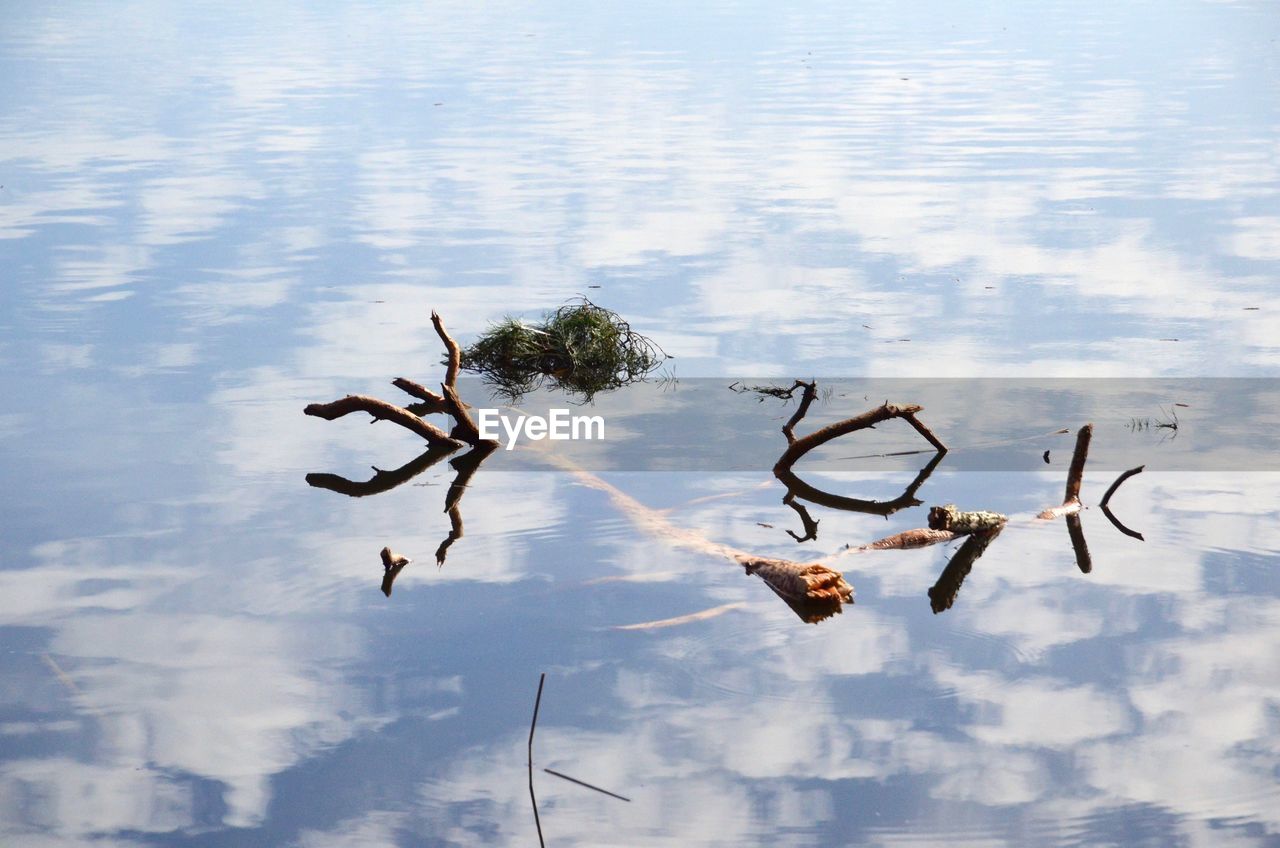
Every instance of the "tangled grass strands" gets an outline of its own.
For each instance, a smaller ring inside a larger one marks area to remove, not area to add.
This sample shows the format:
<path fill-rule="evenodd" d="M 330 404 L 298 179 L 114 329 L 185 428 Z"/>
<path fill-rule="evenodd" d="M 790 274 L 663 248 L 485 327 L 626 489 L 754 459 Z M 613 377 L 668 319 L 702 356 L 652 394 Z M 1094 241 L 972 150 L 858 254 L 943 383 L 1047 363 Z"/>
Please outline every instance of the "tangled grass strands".
<path fill-rule="evenodd" d="M 476 342 L 462 351 L 461 368 L 481 375 L 497 394 L 514 400 L 545 385 L 580 397 L 587 403 L 600 391 L 609 391 L 644 379 L 669 358 L 656 343 L 631 329 L 630 325 L 615 313 L 581 297 L 545 315 L 541 323 L 533 327 L 509 316 L 491 326 Z"/>

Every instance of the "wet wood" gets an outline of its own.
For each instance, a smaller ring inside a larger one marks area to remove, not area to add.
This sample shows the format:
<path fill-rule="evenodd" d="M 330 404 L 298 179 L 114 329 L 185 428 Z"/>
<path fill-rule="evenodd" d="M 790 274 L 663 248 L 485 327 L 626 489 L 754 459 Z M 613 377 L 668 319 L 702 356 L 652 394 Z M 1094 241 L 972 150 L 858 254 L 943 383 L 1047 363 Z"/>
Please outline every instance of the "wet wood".
<path fill-rule="evenodd" d="M 831 424 L 790 443 L 774 466 L 774 474 L 780 477 L 808 452 L 832 440 L 895 418 L 904 418 L 940 452 L 946 452 L 945 445 L 915 417 L 924 408 L 918 405 L 900 405 L 887 403 L 857 416 Z"/>
<path fill-rule="evenodd" d="M 954 503 L 930 508 L 928 516 L 929 528 L 936 531 L 947 531 L 958 534 L 969 534 L 999 528 L 1007 522 L 1007 515 L 986 511 L 960 511 Z"/>
<path fill-rule="evenodd" d="M 371 396 L 359 395 L 348 395 L 343 398 L 327 403 L 314 403 L 304 407 L 304 414 L 322 418 L 329 421 L 357 412 L 366 412 L 376 420 L 387 420 L 406 428 L 425 439 L 431 446 L 448 445 L 457 446 L 460 442 L 450 437 L 441 430 L 408 410 Z"/>
<path fill-rule="evenodd" d="M 1113 495 L 1123 483 L 1131 477 L 1143 472 L 1146 466 L 1139 466 L 1123 472 L 1109 487 L 1100 502 L 1100 506 L 1105 508 Z"/>

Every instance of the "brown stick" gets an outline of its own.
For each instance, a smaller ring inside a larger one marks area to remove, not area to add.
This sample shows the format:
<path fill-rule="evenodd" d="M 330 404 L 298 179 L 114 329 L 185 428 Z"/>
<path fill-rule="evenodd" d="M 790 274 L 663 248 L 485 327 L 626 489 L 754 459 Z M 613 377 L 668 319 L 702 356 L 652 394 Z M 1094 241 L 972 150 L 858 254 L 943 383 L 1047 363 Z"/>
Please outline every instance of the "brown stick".
<path fill-rule="evenodd" d="M 402 377 L 398 377 L 392 380 L 392 385 L 421 401 L 425 408 L 420 414 L 429 415 L 435 412 L 447 412 L 449 408 L 445 404 L 444 399 L 420 383 L 416 383 L 412 380 Z"/>
<path fill-rule="evenodd" d="M 1143 472 L 1145 466 L 1140 466 L 1123 472 L 1111 485 L 1106 491 L 1101 501 L 1100 506 L 1105 508 L 1112 496 L 1125 481 L 1132 476 Z"/>
<path fill-rule="evenodd" d="M 857 547 L 851 547 L 841 552 L 837 556 L 852 553 L 875 550 L 897 550 L 921 548 L 953 540 L 958 537 L 957 533 L 945 530 L 936 530 L 928 528 L 917 528 L 886 537 Z"/>
<path fill-rule="evenodd" d="M 935 434 L 917 418 L 914 412 L 904 412 L 902 416 L 941 454 L 945 454 L 948 449 Z"/>
<path fill-rule="evenodd" d="M 816 398 L 816 381 L 803 382 L 797 379 L 792 388 L 803 387 L 803 392 L 801 401 L 795 412 L 783 427 L 782 431 L 789 444 L 796 442 L 794 435 L 794 427 L 803 419 L 812 403 Z"/>
<path fill-rule="evenodd" d="M 370 414 L 376 420 L 388 420 L 414 432 L 428 441 L 432 446 L 445 445 L 455 445 L 459 444 L 438 428 L 405 409 L 373 397 L 361 395 L 349 395 L 338 400 L 323 404 L 313 403 L 305 407 L 304 414 L 318 417 L 331 421 L 349 414 L 362 411 Z"/>
<path fill-rule="evenodd" d="M 457 377 L 460 367 L 460 349 L 457 343 L 448 333 L 439 315 L 433 310 L 431 314 L 431 319 L 435 330 L 447 349 L 448 355 L 448 361 L 445 381 L 445 385 L 451 387 L 455 386 Z"/>
<path fill-rule="evenodd" d="M 1054 507 L 1047 508 L 1038 513 L 1036 518 L 1040 520 L 1052 520 L 1060 517 L 1080 513 L 1082 506 L 1079 501 L 1075 501 Z"/>
<path fill-rule="evenodd" d="M 1068 474 L 1063 502 L 1064 504 L 1079 500 L 1079 494 L 1089 446 L 1092 434 L 1092 424 L 1088 423 L 1079 429 L 1074 451 Z"/>
<path fill-rule="evenodd" d="M 788 506 L 794 510 L 800 518 L 805 533 L 802 537 L 789 529 L 785 531 L 798 543 L 817 539 L 819 521 L 812 518 L 807 509 L 803 504 L 797 502 L 795 493 L 789 491 L 783 499 L 783 504 Z"/>
<path fill-rule="evenodd" d="M 1145 541 L 1144 535 L 1125 526 L 1112 512 L 1106 504 L 1100 504 L 1100 508 L 1104 515 L 1119 531 L 1126 535 L 1141 541 Z"/>
<path fill-rule="evenodd" d="M 451 436 L 462 440 L 474 446 L 482 442 L 479 432 L 452 384 L 447 382 L 442 385 L 447 412 L 454 418 L 455 426 L 451 432 Z M 497 446 L 497 442 L 493 440 L 483 440 Z"/>
<path fill-rule="evenodd" d="M 857 416 L 829 425 L 791 443 L 776 463 L 773 470 L 776 476 L 780 476 L 807 452 L 831 440 L 858 430 L 867 428 L 892 418 L 912 416 L 923 409 L 920 405 L 899 405 L 886 403 L 881 406 Z"/>

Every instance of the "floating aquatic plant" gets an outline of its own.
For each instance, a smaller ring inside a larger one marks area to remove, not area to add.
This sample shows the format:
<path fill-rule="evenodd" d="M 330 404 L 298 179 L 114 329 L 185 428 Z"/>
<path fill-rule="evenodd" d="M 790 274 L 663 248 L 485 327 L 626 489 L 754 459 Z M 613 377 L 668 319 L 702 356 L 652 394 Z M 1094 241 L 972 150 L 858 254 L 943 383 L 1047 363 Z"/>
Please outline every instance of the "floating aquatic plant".
<path fill-rule="evenodd" d="M 461 368 L 480 375 L 497 393 L 513 400 L 545 385 L 582 397 L 588 403 L 597 392 L 612 390 L 645 379 L 668 357 L 654 341 L 634 331 L 618 314 L 581 298 L 545 315 L 536 325 L 508 317 L 492 325 L 477 341 L 461 351 Z"/>

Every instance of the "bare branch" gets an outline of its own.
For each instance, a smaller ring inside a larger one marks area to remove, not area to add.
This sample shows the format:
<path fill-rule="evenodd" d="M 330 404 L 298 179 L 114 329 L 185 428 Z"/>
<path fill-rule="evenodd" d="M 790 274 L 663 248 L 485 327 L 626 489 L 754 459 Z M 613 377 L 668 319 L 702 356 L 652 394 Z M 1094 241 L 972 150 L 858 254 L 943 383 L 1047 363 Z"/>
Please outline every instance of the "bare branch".
<path fill-rule="evenodd" d="M 783 427 L 782 431 L 789 444 L 796 441 L 793 431 L 795 426 L 803 419 L 816 396 L 816 381 L 803 382 L 797 379 L 792 388 L 803 387 L 802 399 L 796 410 L 788 421 Z"/>
<path fill-rule="evenodd" d="M 433 310 L 431 316 L 432 323 L 438 335 L 446 347 L 448 354 L 448 363 L 444 384 L 450 387 L 455 387 L 460 367 L 460 360 L 461 354 L 459 346 L 446 330 L 440 316 Z"/>
<path fill-rule="evenodd" d="M 1105 508 L 1112 496 L 1125 481 L 1132 476 L 1143 472 L 1145 466 L 1140 466 L 1123 472 L 1111 485 L 1106 491 L 1099 505 Z"/>
<path fill-rule="evenodd" d="M 349 414 L 362 411 L 370 414 L 376 420 L 388 420 L 414 432 L 428 441 L 432 446 L 443 445 L 455 445 L 459 444 L 438 428 L 403 408 L 370 396 L 358 395 L 349 395 L 341 399 L 325 404 L 312 403 L 305 407 L 304 414 L 318 417 L 331 421 Z"/>

